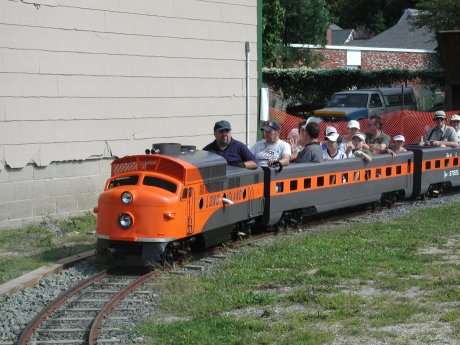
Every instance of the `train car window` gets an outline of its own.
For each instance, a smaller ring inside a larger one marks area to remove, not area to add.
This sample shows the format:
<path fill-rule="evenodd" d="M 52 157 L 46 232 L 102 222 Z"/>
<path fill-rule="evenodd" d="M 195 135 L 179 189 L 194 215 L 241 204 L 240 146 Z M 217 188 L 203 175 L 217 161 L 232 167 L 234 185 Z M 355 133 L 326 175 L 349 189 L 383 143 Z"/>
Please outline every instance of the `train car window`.
<path fill-rule="evenodd" d="M 399 175 L 402 173 L 402 168 L 399 164 L 399 166 L 396 166 L 396 174 Z"/>
<path fill-rule="evenodd" d="M 430 170 L 431 168 L 431 163 L 432 162 L 429 161 L 425 162 L 425 168 L 426 170 Z"/>
<path fill-rule="evenodd" d="M 111 180 L 108 187 L 109 189 L 121 186 L 132 185 L 137 185 L 139 178 L 138 174 L 134 176 L 130 176 L 122 177 Z"/>
<path fill-rule="evenodd" d="M 279 193 L 283 192 L 284 190 L 284 182 L 277 182 L 276 185 L 276 192 Z"/>
<path fill-rule="evenodd" d="M 459 162 L 458 158 L 454 158 L 453 165 L 458 166 L 458 160 Z"/>
<path fill-rule="evenodd" d="M 348 181 L 348 173 L 344 173 L 343 175 L 342 173 L 342 183 L 347 183 Z"/>
<path fill-rule="evenodd" d="M 386 170 L 386 176 L 391 176 L 392 174 L 392 168 L 391 167 L 387 167 Z"/>
<path fill-rule="evenodd" d="M 172 193 L 176 193 L 177 189 L 177 185 L 173 183 L 163 179 L 157 177 L 149 176 L 145 176 L 143 181 L 143 185 L 145 185 L 160 188 L 168 191 Z"/>
<path fill-rule="evenodd" d="M 335 185 L 336 183 L 336 175 L 330 175 L 329 178 L 329 184 L 331 185 Z"/>
<path fill-rule="evenodd" d="M 318 177 L 317 180 L 317 186 L 324 186 L 324 177 L 322 176 L 320 177 Z"/>
<path fill-rule="evenodd" d="M 377 168 L 375 172 L 376 172 L 375 175 L 376 178 L 380 178 L 382 176 L 382 172 L 381 168 Z"/>
<path fill-rule="evenodd" d="M 358 171 L 357 170 L 354 174 L 354 181 L 359 181 L 360 179 L 360 172 Z"/>
<path fill-rule="evenodd" d="M 441 161 L 440 160 L 436 160 L 435 163 L 435 168 L 440 168 L 441 166 Z"/>
<path fill-rule="evenodd" d="M 371 178 L 371 170 L 366 170 L 365 173 L 365 179 L 366 181 Z"/>
<path fill-rule="evenodd" d="M 293 191 L 297 190 L 298 187 L 296 186 L 298 185 L 297 180 L 291 180 L 290 183 L 290 190 Z"/>
<path fill-rule="evenodd" d="M 304 189 L 312 188 L 311 187 L 311 178 L 308 178 L 304 179 Z"/>
<path fill-rule="evenodd" d="M 444 165 L 445 167 L 449 167 L 450 163 L 450 159 L 445 159 L 444 161 Z"/>

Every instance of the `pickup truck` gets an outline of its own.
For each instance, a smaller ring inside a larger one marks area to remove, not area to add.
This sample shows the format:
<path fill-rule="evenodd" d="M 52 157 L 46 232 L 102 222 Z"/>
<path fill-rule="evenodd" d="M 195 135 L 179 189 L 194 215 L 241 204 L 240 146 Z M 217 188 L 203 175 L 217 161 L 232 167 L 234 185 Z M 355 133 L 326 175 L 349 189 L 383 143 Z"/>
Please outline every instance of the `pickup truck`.
<path fill-rule="evenodd" d="M 355 120 L 364 119 L 374 115 L 382 115 L 388 113 L 405 109 L 408 110 L 416 110 L 416 102 L 414 93 L 412 88 L 379 88 L 377 89 L 368 89 L 345 91 L 335 93 L 327 104 L 325 108 L 313 111 L 312 115 L 328 121 L 347 120 Z"/>

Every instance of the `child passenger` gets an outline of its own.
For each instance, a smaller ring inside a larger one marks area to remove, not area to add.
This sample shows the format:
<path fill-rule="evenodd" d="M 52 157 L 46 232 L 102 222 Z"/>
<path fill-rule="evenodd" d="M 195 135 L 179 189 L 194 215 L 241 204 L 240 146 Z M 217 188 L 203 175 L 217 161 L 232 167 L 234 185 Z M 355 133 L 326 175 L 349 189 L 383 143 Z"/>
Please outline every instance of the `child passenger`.
<path fill-rule="evenodd" d="M 393 137 L 394 144 L 395 143 L 393 148 L 392 149 L 393 152 L 396 153 L 405 152 L 407 151 L 403 146 L 405 142 L 405 139 L 403 135 L 397 135 Z"/>
<path fill-rule="evenodd" d="M 338 142 L 339 136 L 337 132 L 332 132 L 325 136 L 325 141 L 326 147 L 323 151 L 323 160 L 335 160 L 346 159 L 347 157 L 348 156 L 344 152 L 339 150 L 339 146 Z"/>
<path fill-rule="evenodd" d="M 352 138 L 352 143 L 353 147 L 349 146 L 347 146 L 347 152 L 348 158 L 351 158 L 356 157 L 361 158 L 366 162 L 371 162 L 372 160 L 372 155 L 370 151 L 366 149 L 362 148 L 365 142 L 365 134 L 360 132 L 357 132 Z"/>

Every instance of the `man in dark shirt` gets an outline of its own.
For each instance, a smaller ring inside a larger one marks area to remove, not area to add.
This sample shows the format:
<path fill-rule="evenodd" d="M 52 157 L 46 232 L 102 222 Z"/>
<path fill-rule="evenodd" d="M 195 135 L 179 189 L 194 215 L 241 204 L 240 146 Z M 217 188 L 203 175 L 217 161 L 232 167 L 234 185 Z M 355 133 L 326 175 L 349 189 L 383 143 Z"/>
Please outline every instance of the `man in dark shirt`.
<path fill-rule="evenodd" d="M 305 146 L 293 162 L 296 163 L 305 163 L 310 162 L 319 163 L 323 161 L 323 154 L 322 150 L 321 145 L 318 139 L 320 131 L 320 127 L 318 123 L 314 122 L 310 122 L 304 126 L 304 130 L 300 132 L 303 137 L 303 142 L 305 142 Z"/>
<path fill-rule="evenodd" d="M 251 169 L 257 169 L 256 158 L 244 144 L 232 138 L 231 133 L 231 124 L 227 121 L 223 120 L 215 123 L 214 132 L 215 140 L 203 148 L 203 150 L 215 153 L 226 159 L 229 165 Z"/>

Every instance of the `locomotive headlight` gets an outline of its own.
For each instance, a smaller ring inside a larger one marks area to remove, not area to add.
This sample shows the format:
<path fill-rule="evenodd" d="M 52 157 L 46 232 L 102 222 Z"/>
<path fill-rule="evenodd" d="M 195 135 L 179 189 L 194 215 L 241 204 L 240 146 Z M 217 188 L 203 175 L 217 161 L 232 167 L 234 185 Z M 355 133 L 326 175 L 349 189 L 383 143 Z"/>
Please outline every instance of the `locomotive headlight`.
<path fill-rule="evenodd" d="M 123 192 L 121 196 L 121 199 L 124 204 L 129 204 L 131 203 L 133 199 L 133 195 L 129 192 Z"/>
<path fill-rule="evenodd" d="M 133 222 L 133 219 L 131 215 L 127 213 L 121 213 L 118 219 L 119 224 L 123 229 L 127 229 L 132 226 Z"/>

